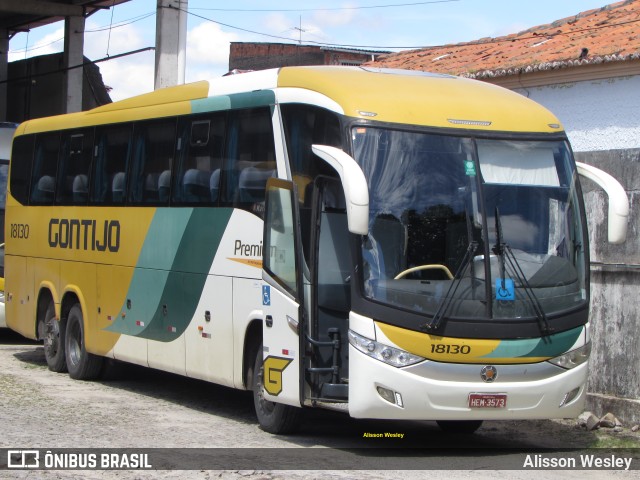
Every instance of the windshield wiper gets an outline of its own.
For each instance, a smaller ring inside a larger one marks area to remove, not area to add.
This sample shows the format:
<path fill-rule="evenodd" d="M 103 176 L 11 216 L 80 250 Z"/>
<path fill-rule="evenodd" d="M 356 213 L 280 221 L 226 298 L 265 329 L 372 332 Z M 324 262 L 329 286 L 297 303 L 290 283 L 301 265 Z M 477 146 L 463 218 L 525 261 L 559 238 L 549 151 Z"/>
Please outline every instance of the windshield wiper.
<path fill-rule="evenodd" d="M 443 299 L 440 303 L 438 309 L 431 320 L 419 327 L 422 330 L 432 332 L 438 329 L 442 324 L 444 316 L 450 305 L 461 282 L 462 276 L 468 265 L 473 258 L 478 248 L 478 242 L 472 241 L 468 245 L 466 252 Z M 473 277 L 471 281 L 473 282 Z"/>
<path fill-rule="evenodd" d="M 510 247 L 503 239 L 500 215 L 498 207 L 496 205 L 495 210 L 496 243 L 492 249 L 493 253 L 498 257 L 502 284 L 502 288 L 506 290 L 506 267 L 505 263 L 508 263 L 514 275 L 523 289 L 530 302 L 537 319 L 539 327 L 543 337 L 551 334 L 552 329 L 549 324 L 545 313 L 533 289 L 529 283 L 518 261 Z"/>

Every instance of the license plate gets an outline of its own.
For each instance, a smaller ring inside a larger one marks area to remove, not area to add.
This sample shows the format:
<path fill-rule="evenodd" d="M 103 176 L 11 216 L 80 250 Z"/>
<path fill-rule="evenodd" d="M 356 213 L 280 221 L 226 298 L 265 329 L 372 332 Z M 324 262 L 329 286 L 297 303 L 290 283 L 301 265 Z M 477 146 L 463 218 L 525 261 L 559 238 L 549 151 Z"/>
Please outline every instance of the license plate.
<path fill-rule="evenodd" d="M 506 408 L 507 394 L 477 394 L 473 393 L 469 395 L 469 400 L 468 402 L 469 408 Z"/>

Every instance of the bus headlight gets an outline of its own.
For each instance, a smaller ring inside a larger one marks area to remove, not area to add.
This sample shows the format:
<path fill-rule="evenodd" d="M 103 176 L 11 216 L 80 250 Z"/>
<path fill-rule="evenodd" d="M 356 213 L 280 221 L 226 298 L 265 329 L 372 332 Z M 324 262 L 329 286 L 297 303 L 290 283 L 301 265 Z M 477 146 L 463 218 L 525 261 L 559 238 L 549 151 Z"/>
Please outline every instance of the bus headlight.
<path fill-rule="evenodd" d="M 587 361 L 590 355 L 591 349 L 591 341 L 583 345 L 583 346 L 559 356 L 548 360 L 548 362 L 565 369 L 572 369 Z"/>
<path fill-rule="evenodd" d="M 424 360 L 424 358 L 410 353 L 400 349 L 383 344 L 362 336 L 349 329 L 348 335 L 349 339 L 349 343 L 361 352 L 371 357 L 393 366 L 398 367 L 402 367 L 409 366 Z"/>

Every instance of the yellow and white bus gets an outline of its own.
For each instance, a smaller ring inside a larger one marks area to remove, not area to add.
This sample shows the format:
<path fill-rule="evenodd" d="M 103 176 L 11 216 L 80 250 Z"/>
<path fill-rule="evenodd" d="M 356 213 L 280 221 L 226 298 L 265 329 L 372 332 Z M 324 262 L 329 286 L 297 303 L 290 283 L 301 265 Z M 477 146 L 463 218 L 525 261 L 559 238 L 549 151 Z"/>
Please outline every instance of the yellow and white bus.
<path fill-rule="evenodd" d="M 582 412 L 590 347 L 589 324 L 588 236 L 576 164 L 559 120 L 539 105 L 519 95 L 491 85 L 445 75 L 354 67 L 291 67 L 238 75 L 166 89 L 83 112 L 21 123 L 14 140 L 7 208 L 7 325 L 26 336 L 43 340 L 49 369 L 83 380 L 100 376 L 104 358 L 113 358 L 252 391 L 261 428 L 278 434 L 296 429 L 303 408 L 318 407 L 341 410 L 356 418 L 436 420 L 442 428 L 473 432 L 483 420 L 570 417 Z M 612 191 L 610 239 L 621 242 L 625 234 L 624 192 Z M 585 166 L 592 178 L 613 190 L 620 185 Z"/>
<path fill-rule="evenodd" d="M 0 328 L 6 328 L 4 301 L 4 227 L 6 196 L 9 164 L 12 140 L 17 124 L 10 122 L 0 122 L 0 231 L 0 324 Z"/>

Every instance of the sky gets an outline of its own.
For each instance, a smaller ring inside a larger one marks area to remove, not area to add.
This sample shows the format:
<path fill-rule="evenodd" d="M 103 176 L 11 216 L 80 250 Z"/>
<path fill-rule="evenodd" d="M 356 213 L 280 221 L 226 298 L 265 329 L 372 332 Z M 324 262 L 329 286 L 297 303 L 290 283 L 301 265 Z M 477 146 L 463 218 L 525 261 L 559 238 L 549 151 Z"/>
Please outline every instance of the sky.
<path fill-rule="evenodd" d="M 430 1 L 398 0 L 352 0 L 264 1 L 236 0 L 232 2 L 209 0 L 188 0 L 187 44 L 185 77 L 187 82 L 218 77 L 228 71 L 229 42 L 261 42 L 296 43 L 394 51 L 469 41 L 514 33 L 612 3 L 606 0 L 434 0 Z M 156 18 L 155 12 L 157 0 L 132 0 L 113 8 L 97 12 L 86 20 L 84 54 L 92 61 L 154 46 Z M 153 90 L 154 78 L 154 51 L 147 51 L 98 63 L 105 83 L 112 88 L 110 96 L 115 101 Z M 59 22 L 15 35 L 10 41 L 9 61 L 63 51 L 64 23 Z"/>

